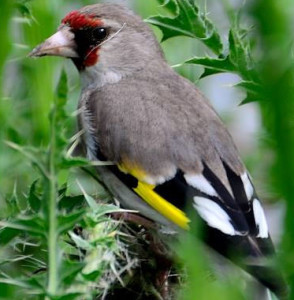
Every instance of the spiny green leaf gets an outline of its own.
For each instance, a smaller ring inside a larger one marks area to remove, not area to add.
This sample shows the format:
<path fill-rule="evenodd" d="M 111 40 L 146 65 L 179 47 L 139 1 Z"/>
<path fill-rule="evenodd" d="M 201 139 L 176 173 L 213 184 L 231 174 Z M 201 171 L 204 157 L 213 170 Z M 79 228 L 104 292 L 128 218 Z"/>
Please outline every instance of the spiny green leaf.
<path fill-rule="evenodd" d="M 215 69 L 205 68 L 203 72 L 200 76 L 199 79 L 205 78 L 205 77 L 221 73 L 222 72 Z"/>
<path fill-rule="evenodd" d="M 77 196 L 84 195 L 78 183 L 83 187 L 87 194 L 98 199 L 102 202 L 107 202 L 112 199 L 111 197 L 104 187 L 97 178 L 96 174 L 93 174 L 88 168 L 84 168 L 80 169 L 75 168 L 75 169 L 70 171 L 69 174 L 67 184 L 67 191 L 66 196 Z"/>
<path fill-rule="evenodd" d="M 57 99 L 56 104 L 58 109 L 60 109 L 64 108 L 65 105 L 67 100 L 68 87 L 67 86 L 67 76 L 65 70 L 63 69 L 61 73 L 57 88 L 57 92 L 56 93 L 57 95 Z"/>
<path fill-rule="evenodd" d="M 14 286 L 25 289 L 26 293 L 26 294 L 30 294 L 39 295 L 43 294 L 44 292 L 43 286 L 34 278 L 23 278 L 19 279 L 8 277 L 0 277 L 0 283 L 4 283 L 5 284 Z"/>
<path fill-rule="evenodd" d="M 240 104 L 241 105 L 253 102 L 259 101 L 263 99 L 264 91 L 261 85 L 252 81 L 241 81 L 241 82 L 235 85 L 235 86 L 243 88 L 247 93 L 247 94 L 245 98 Z"/>
<path fill-rule="evenodd" d="M 85 263 L 81 262 L 77 262 L 65 261 L 65 259 L 62 263 L 62 267 L 61 268 L 63 271 L 61 275 L 61 279 L 64 285 L 71 285 L 73 282 L 78 273 L 82 270 L 85 265 Z"/>
<path fill-rule="evenodd" d="M 92 272 L 86 273 L 82 273 L 83 278 L 88 281 L 97 281 L 103 274 L 104 273 L 100 270 L 103 270 L 103 268 L 99 269 L 98 269 Z"/>
<path fill-rule="evenodd" d="M 69 234 L 71 238 L 75 243 L 77 246 L 78 247 L 85 250 L 89 250 L 93 248 L 90 242 L 84 239 L 80 236 L 76 234 L 73 232 L 69 232 Z"/>
<path fill-rule="evenodd" d="M 29 233 L 33 235 L 44 236 L 45 229 L 44 228 L 44 220 L 38 216 L 18 216 L 18 218 L 13 220 L 5 221 L 0 221 L 0 226 L 6 227 L 12 229 L 20 230 L 26 233 Z"/>
<path fill-rule="evenodd" d="M 1 278 L 0 276 L 0 283 L 3 283 L 9 285 L 16 286 L 22 288 L 30 289 L 33 287 L 29 284 L 24 280 L 20 280 L 11 278 Z"/>
<path fill-rule="evenodd" d="M 58 219 L 58 230 L 59 234 L 61 234 L 71 229 L 76 225 L 77 225 L 82 218 L 82 217 L 85 213 L 85 211 L 83 208 L 82 210 L 76 211 L 70 214 L 63 216 L 59 216 Z"/>
<path fill-rule="evenodd" d="M 175 16 L 179 14 L 179 8 L 176 1 L 170 0 L 158 0 L 158 1 L 161 5 L 162 6 L 163 6 L 173 14 L 175 15 Z"/>
<path fill-rule="evenodd" d="M 8 258 L 8 257 L 3 260 L 0 261 L 0 266 L 10 263 L 13 263 L 22 261 L 26 261 L 28 259 L 32 258 L 32 255 L 27 255 L 25 256 L 21 256 L 10 258 Z"/>
<path fill-rule="evenodd" d="M 0 245 L 6 245 L 15 237 L 20 233 L 20 230 L 14 228 L 10 228 L 6 227 L 7 228 L 1 228 L 0 231 Z"/>
<path fill-rule="evenodd" d="M 235 68 L 230 61 L 228 57 L 222 59 L 207 57 L 194 57 L 184 62 L 187 64 L 196 64 L 204 66 L 207 69 L 211 69 L 213 73 L 226 72 L 235 72 L 236 70 Z"/>
<path fill-rule="evenodd" d="M 70 212 L 75 209 L 80 208 L 85 204 L 85 201 L 83 196 L 81 195 L 77 196 L 63 196 L 58 203 L 58 207 L 60 211 L 65 210 L 66 212 Z"/>
<path fill-rule="evenodd" d="M 231 29 L 229 33 L 229 49 L 230 51 L 229 56 L 230 60 L 235 67 L 236 70 L 238 70 L 238 73 L 242 76 L 244 80 L 252 80 L 256 79 L 256 75 L 254 69 L 254 64 L 251 58 L 250 49 L 246 39 L 242 36 L 240 35 L 239 31 L 236 30 L 238 29 Z"/>
<path fill-rule="evenodd" d="M 9 211 L 9 215 L 10 217 L 14 217 L 21 212 L 21 208 L 20 208 L 18 196 L 17 191 L 17 185 L 15 184 L 13 189 L 13 193 L 10 198 L 7 198 L 6 201 L 7 206 Z"/>
<path fill-rule="evenodd" d="M 260 100 L 261 99 L 257 97 L 256 94 L 255 94 L 248 92 L 247 93 L 247 94 L 244 100 L 243 99 L 239 105 L 242 105 L 247 104 L 252 102 L 256 102 Z"/>
<path fill-rule="evenodd" d="M 126 210 L 125 210 L 115 205 L 111 204 L 98 204 L 98 206 L 96 210 L 95 211 L 95 217 L 98 219 L 105 215 L 110 214 L 116 212 L 132 212 L 134 211 Z"/>
<path fill-rule="evenodd" d="M 41 199 L 37 196 L 36 191 L 36 187 L 38 180 L 35 180 L 31 186 L 29 193 L 28 199 L 30 206 L 33 211 L 37 213 L 40 210 L 41 206 Z"/>
<path fill-rule="evenodd" d="M 251 81 L 242 81 L 237 84 L 234 86 L 244 88 L 246 90 L 257 95 L 262 95 L 264 93 L 264 89 L 263 89 L 262 85 L 259 84 L 255 82 Z"/>
<path fill-rule="evenodd" d="M 127 210 L 122 209 L 119 207 L 115 205 L 111 204 L 105 204 L 99 203 L 92 197 L 86 193 L 86 192 L 79 182 L 78 183 L 78 184 L 80 188 L 84 195 L 85 199 L 92 211 L 95 216 L 95 218 L 98 222 L 99 218 L 100 218 L 108 214 L 115 212 L 127 212 Z"/>
<path fill-rule="evenodd" d="M 28 159 L 38 168 L 40 172 L 44 177 L 48 177 L 48 173 L 45 167 L 43 162 L 36 154 L 35 148 L 23 147 L 9 141 L 5 141 L 6 144 L 13 149 L 19 152 Z"/>
<path fill-rule="evenodd" d="M 77 181 L 77 183 L 81 190 L 85 198 L 85 199 L 89 206 L 93 211 L 97 210 L 99 206 L 97 202 L 90 196 L 88 195 L 81 184 Z"/>
<path fill-rule="evenodd" d="M 65 107 L 67 100 L 68 87 L 67 86 L 67 76 L 65 71 L 64 68 L 61 72 L 60 76 L 56 90 L 55 102 L 52 110 L 49 116 L 50 122 L 53 126 L 58 127 L 58 131 L 54 132 L 55 137 L 56 141 L 56 147 L 61 150 L 65 150 L 64 149 L 67 143 L 66 134 L 66 129 L 64 125 L 65 122 L 67 118 L 66 114 Z"/>
<path fill-rule="evenodd" d="M 63 157 L 59 164 L 59 168 L 64 169 L 66 169 L 74 167 L 78 167 L 89 166 L 90 162 L 86 158 L 78 157 L 73 157 L 67 158 Z"/>
<path fill-rule="evenodd" d="M 218 55 L 222 54 L 223 46 L 220 37 L 214 26 L 204 13 L 200 12 L 200 11 L 194 0 L 171 0 L 162 4 L 166 5 L 169 10 L 174 10 L 176 17 L 172 18 L 163 16 L 155 16 L 148 19 L 147 18 L 147 22 L 156 26 L 159 27 L 163 34 L 162 41 L 166 40 L 172 37 L 183 35 L 189 37 L 196 38 L 203 42 L 208 48 Z"/>

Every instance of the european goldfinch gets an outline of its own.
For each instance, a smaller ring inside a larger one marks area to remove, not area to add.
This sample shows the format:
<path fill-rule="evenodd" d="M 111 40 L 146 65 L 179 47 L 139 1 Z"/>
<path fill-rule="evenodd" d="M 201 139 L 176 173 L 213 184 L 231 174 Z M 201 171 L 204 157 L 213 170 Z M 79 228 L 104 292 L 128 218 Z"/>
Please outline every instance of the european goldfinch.
<path fill-rule="evenodd" d="M 239 264 L 278 296 L 284 298 L 287 289 L 279 272 L 263 263 L 266 258 L 275 254 L 263 208 L 254 188 L 251 178 L 243 164 L 230 135 L 217 114 L 201 92 L 190 82 L 176 73 L 166 62 L 160 46 L 148 25 L 139 17 L 125 7 L 112 4 L 98 4 L 85 7 L 66 15 L 56 33 L 32 51 L 31 56 L 55 55 L 70 58 L 78 69 L 82 84 L 82 91 L 79 103 L 79 126 L 84 132 L 83 140 L 88 158 L 92 160 L 105 160 L 114 162 L 115 166 L 105 167 L 104 179 L 125 207 L 138 210 L 141 214 L 157 221 L 168 220 L 183 229 L 189 229 L 189 222 L 197 220 L 203 223 L 203 240 L 211 247 L 224 256 L 234 261 L 237 257 L 243 257 Z M 117 183 L 124 183 L 124 190 L 116 190 Z M 189 218 L 185 212 L 190 209 Z"/>

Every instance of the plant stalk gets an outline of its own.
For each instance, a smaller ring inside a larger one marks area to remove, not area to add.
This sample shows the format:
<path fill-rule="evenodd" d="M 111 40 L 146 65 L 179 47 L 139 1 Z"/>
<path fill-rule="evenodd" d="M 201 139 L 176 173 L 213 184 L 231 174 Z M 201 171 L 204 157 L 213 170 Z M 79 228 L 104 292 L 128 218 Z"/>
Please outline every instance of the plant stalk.
<path fill-rule="evenodd" d="M 49 203 L 48 216 L 49 223 L 48 234 L 48 268 L 49 266 L 48 275 L 48 285 L 47 289 L 50 296 L 56 295 L 58 286 L 58 246 L 57 241 L 58 237 L 57 228 L 57 219 L 56 210 L 57 212 L 56 204 L 57 194 L 56 181 L 55 158 L 56 140 L 55 127 L 56 111 L 56 107 L 54 107 L 52 112 L 50 128 L 50 135 L 51 139 L 49 153 L 49 159 L 48 163 L 49 167 L 49 190 L 48 199 Z"/>

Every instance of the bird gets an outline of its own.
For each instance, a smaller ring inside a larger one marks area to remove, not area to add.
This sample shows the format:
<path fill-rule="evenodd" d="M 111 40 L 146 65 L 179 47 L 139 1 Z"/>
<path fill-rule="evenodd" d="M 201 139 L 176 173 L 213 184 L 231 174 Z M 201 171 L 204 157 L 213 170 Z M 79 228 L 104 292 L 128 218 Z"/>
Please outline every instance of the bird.
<path fill-rule="evenodd" d="M 119 201 L 126 207 L 137 210 L 144 216 L 188 231 L 195 221 L 201 224 L 201 238 L 207 245 L 218 253 L 238 264 L 281 299 L 286 299 L 287 287 L 282 272 L 264 262 L 276 254 L 270 235 L 263 207 L 254 187 L 250 176 L 227 129 L 210 103 L 195 85 L 175 72 L 167 63 L 160 45 L 150 27 L 141 18 L 128 8 L 117 4 L 99 3 L 69 12 L 62 20 L 57 32 L 33 49 L 30 55 L 34 57 L 49 56 L 59 56 L 71 59 L 80 74 L 81 82 L 81 94 L 78 106 L 78 124 L 83 133 L 83 143 L 87 157 L 91 160 L 110 161 L 114 164 L 104 168 L 106 182 L 111 179 L 115 182 L 111 187 Z M 115 187 L 117 182 L 122 183 L 125 189 L 117 191 Z"/>

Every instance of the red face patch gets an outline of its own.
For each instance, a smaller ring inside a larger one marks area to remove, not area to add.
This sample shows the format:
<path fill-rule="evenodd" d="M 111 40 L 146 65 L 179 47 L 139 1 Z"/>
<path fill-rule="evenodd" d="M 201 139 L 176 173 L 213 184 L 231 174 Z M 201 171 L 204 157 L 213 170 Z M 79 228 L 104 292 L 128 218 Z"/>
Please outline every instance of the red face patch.
<path fill-rule="evenodd" d="M 95 18 L 95 15 L 85 14 L 83 14 L 78 11 L 72 11 L 63 18 L 62 21 L 63 24 L 67 24 L 73 29 L 79 29 L 87 27 L 93 27 L 102 26 L 103 23 L 102 23 L 100 19 Z"/>
<path fill-rule="evenodd" d="M 85 67 L 89 67 L 95 65 L 98 61 L 99 56 L 98 53 L 98 49 L 92 49 L 87 51 L 87 54 L 84 60 L 83 64 Z"/>
<path fill-rule="evenodd" d="M 84 14 L 78 11 L 72 11 L 63 18 L 61 22 L 64 24 L 68 25 L 75 31 L 81 31 L 94 29 L 94 28 L 103 26 L 103 22 L 94 15 L 92 14 Z M 76 62 L 77 67 L 81 70 L 85 68 L 85 67 L 89 67 L 95 65 L 98 61 L 99 56 L 98 51 L 99 53 L 99 48 L 94 45 L 89 44 L 89 48 L 82 51 L 83 55 L 81 56 L 82 60 L 80 63 Z M 87 40 L 85 44 L 83 40 L 83 46 L 87 45 Z"/>

